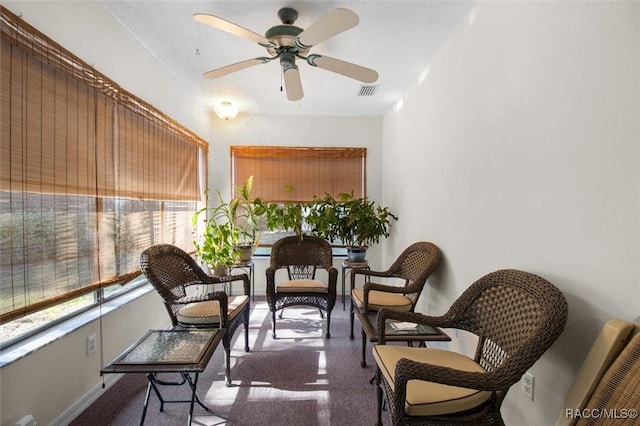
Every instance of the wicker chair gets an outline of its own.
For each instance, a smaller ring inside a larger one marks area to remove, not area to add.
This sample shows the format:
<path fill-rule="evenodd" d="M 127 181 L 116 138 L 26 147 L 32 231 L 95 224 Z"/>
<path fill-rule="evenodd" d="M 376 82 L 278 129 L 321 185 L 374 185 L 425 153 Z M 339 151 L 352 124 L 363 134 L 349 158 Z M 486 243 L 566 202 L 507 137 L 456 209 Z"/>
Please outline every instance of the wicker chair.
<path fill-rule="evenodd" d="M 504 425 L 499 409 L 507 392 L 555 341 L 562 332 L 567 321 L 568 309 L 565 297 L 554 285 L 536 275 L 516 270 L 501 270 L 486 275 L 474 283 L 458 298 L 444 315 L 436 317 L 413 313 L 381 309 L 377 316 L 378 330 L 383 330 L 386 319 L 405 321 L 445 328 L 462 329 L 479 337 L 474 359 L 456 352 L 430 348 L 420 348 L 386 345 L 384 333 L 378 335 L 379 344 L 372 350 L 378 367 L 376 374 L 378 410 L 378 425 L 382 424 L 381 410 L 384 390 L 393 425 Z"/>
<path fill-rule="evenodd" d="M 407 247 L 386 271 L 378 271 L 356 268 L 352 270 L 351 279 L 350 339 L 354 339 L 354 317 L 356 311 L 366 314 L 377 311 L 382 308 L 413 312 L 415 306 L 428 278 L 440 263 L 441 253 L 437 246 L 429 242 L 416 242 Z M 363 357 L 360 365 L 366 366 L 364 355 L 366 348 L 366 337 L 363 330 L 362 335 L 362 347 Z M 365 283 L 363 288 L 356 288 L 356 280 L 359 275 L 363 276 Z M 393 279 L 404 280 L 404 285 L 394 285 L 389 282 Z M 373 278 L 388 284 L 371 282 Z"/>
<path fill-rule="evenodd" d="M 332 247 L 326 240 L 313 236 L 289 236 L 275 242 L 271 250 L 270 265 L 266 270 L 266 285 L 267 301 L 272 314 L 273 338 L 276 338 L 276 312 L 281 311 L 286 307 L 302 305 L 319 308 L 322 317 L 322 311 L 326 312 L 327 321 L 326 330 L 326 338 L 330 338 L 330 328 L 331 314 L 335 304 L 337 278 L 338 272 L 332 263 Z M 276 284 L 276 270 L 286 269 L 288 280 Z M 318 268 L 327 270 L 327 283 L 316 278 L 316 272 Z"/>
<path fill-rule="evenodd" d="M 225 374 L 227 387 L 231 384 L 230 365 L 231 339 L 239 325 L 244 323 L 245 337 L 245 351 L 249 352 L 249 342 L 248 329 L 250 308 L 249 293 L 250 295 L 249 279 L 246 274 L 233 275 L 224 277 L 213 277 L 206 274 L 189 254 L 179 248 L 169 244 L 157 244 L 147 248 L 140 256 L 140 266 L 142 271 L 161 297 L 174 327 L 202 327 L 200 328 L 217 327 L 227 329 L 223 339 L 225 354 Z M 209 286 L 220 289 L 234 281 L 243 281 L 243 294 L 238 296 L 229 296 L 222 290 L 194 295 L 188 293 L 187 289 L 191 286 Z"/>
<path fill-rule="evenodd" d="M 592 345 L 573 383 L 566 395 L 556 426 L 564 426 L 604 424 L 617 425 L 617 424 L 636 425 L 640 424 L 636 406 L 640 408 L 640 393 L 637 389 L 640 382 L 640 325 L 615 318 L 607 321 Z M 611 414 L 610 418 L 587 415 L 593 413 L 601 414 L 606 412 Z M 629 411 L 636 408 L 635 412 Z"/>

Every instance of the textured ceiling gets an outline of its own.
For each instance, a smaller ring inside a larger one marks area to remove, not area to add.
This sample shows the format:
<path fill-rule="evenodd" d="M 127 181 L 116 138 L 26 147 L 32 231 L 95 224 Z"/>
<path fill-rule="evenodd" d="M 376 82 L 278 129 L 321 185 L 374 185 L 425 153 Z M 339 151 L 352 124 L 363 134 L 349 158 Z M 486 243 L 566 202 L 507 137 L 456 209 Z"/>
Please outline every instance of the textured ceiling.
<path fill-rule="evenodd" d="M 458 25 L 469 10 L 473 2 L 458 0 L 432 1 L 285 1 L 173 0 L 100 0 L 103 6 L 207 106 L 229 98 L 244 111 L 257 114 L 365 116 L 379 116 L 389 111 L 427 66 L 430 58 L 454 26 Z M 301 101 L 287 101 L 282 85 L 280 65 L 275 61 L 253 67 L 213 80 L 202 78 L 204 72 L 230 64 L 266 55 L 266 50 L 255 43 L 197 22 L 192 18 L 195 13 L 213 14 L 260 34 L 280 22 L 276 12 L 283 7 L 292 7 L 300 13 L 295 25 L 304 29 L 336 8 L 341 7 L 353 10 L 360 18 L 359 25 L 313 47 L 310 52 L 323 54 L 374 69 L 380 74 L 374 96 L 358 96 L 363 83 L 298 61 L 305 96 Z"/>

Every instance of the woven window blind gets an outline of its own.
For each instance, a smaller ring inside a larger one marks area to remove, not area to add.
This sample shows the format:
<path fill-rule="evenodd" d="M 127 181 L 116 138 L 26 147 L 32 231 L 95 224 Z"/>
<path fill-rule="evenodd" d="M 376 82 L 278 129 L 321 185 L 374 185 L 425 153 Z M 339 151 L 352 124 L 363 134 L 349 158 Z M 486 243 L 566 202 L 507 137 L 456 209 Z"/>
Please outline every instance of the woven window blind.
<path fill-rule="evenodd" d="M 95 290 L 109 283 L 123 283 L 139 274 L 138 254 L 150 244 L 166 241 L 191 250 L 191 216 L 201 198 L 200 180 L 206 175 L 206 162 L 198 160 L 208 151 L 208 143 L 153 107 L 129 93 L 1 6 L 1 30 L 0 133 L 0 291 L 0 323 Z"/>
<path fill-rule="evenodd" d="M 249 176 L 254 175 L 253 196 L 272 202 L 310 202 L 314 196 L 322 197 L 328 193 L 335 197 L 342 193 L 353 193 L 356 198 L 366 196 L 366 148 L 322 147 L 244 146 L 231 146 L 232 185 L 241 185 Z"/>

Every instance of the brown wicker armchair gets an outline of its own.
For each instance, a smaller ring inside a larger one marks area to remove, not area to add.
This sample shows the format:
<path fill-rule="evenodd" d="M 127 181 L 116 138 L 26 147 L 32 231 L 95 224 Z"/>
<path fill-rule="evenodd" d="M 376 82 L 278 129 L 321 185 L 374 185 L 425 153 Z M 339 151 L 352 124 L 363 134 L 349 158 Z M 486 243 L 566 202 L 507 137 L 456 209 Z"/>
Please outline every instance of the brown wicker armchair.
<path fill-rule="evenodd" d="M 302 305 L 314 307 L 326 312 L 327 321 L 326 330 L 326 338 L 330 338 L 330 328 L 331 314 L 335 304 L 337 278 L 338 272 L 332 263 L 332 247 L 326 240 L 313 236 L 304 236 L 301 240 L 300 236 L 289 236 L 275 242 L 271 250 L 270 265 L 266 270 L 266 291 L 269 308 L 272 314 L 273 338 L 276 338 L 276 312 L 281 311 L 286 307 Z M 280 269 L 286 269 L 288 280 L 276 284 L 276 272 Z M 327 282 L 316 279 L 316 272 L 318 268 L 325 269 L 327 273 Z"/>
<path fill-rule="evenodd" d="M 244 324 L 245 336 L 245 351 L 249 352 L 249 342 L 248 329 L 250 308 L 249 293 L 250 295 L 249 279 L 246 274 L 233 275 L 225 277 L 213 277 L 206 274 L 189 254 L 179 248 L 169 244 L 158 244 L 147 248 L 140 256 L 140 266 L 142 271 L 161 297 L 174 327 L 219 327 L 227 330 L 223 338 L 225 354 L 225 374 L 227 386 L 231 384 L 230 365 L 231 339 L 240 324 Z M 234 281 L 243 281 L 243 295 L 229 296 L 222 290 L 223 286 Z M 186 290 L 191 286 L 210 286 L 221 290 L 193 295 Z"/>
<path fill-rule="evenodd" d="M 386 395 L 393 425 L 504 425 L 499 409 L 507 392 L 553 343 L 562 332 L 567 321 L 568 309 L 565 297 L 555 286 L 538 276 L 518 270 L 501 270 L 486 275 L 474 283 L 458 298 L 444 315 L 435 317 L 414 313 L 381 309 L 377 315 L 378 331 L 388 318 L 438 327 L 460 329 L 474 334 L 479 338 L 474 359 L 455 352 L 431 348 L 420 348 L 386 345 L 384 333 L 378 335 L 379 344 L 372 350 L 378 367 L 376 374 L 378 409 L 378 425 L 382 424 L 381 411 L 383 390 Z"/>
<path fill-rule="evenodd" d="M 382 308 L 413 312 L 414 308 L 428 278 L 440 263 L 441 253 L 437 246 L 429 242 L 416 242 L 407 247 L 386 271 L 378 271 L 353 268 L 351 277 L 350 339 L 354 339 L 354 317 L 356 311 L 366 314 L 377 311 Z M 363 330 L 362 335 L 362 357 L 361 366 L 366 366 L 365 355 L 367 339 Z M 365 281 L 363 288 L 356 288 L 356 282 L 358 275 L 363 276 Z M 395 285 L 391 284 L 392 279 L 404 280 L 404 285 Z M 375 278 L 379 283 L 371 282 Z"/>

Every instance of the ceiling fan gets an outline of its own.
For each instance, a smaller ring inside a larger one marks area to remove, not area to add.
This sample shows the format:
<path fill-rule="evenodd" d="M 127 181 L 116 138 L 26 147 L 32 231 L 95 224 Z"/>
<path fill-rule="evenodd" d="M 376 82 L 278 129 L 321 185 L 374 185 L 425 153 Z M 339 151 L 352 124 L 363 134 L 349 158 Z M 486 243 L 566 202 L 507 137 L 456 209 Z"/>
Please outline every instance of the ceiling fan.
<path fill-rule="evenodd" d="M 310 65 L 352 78 L 365 83 L 374 83 L 378 78 L 378 73 L 374 70 L 335 58 L 323 55 L 308 53 L 312 47 L 334 36 L 350 29 L 358 25 L 359 21 L 358 15 L 349 9 L 339 8 L 334 10 L 305 29 L 293 25 L 298 16 L 298 12 L 292 8 L 286 7 L 279 10 L 278 15 L 283 24 L 274 26 L 267 30 L 264 36 L 214 15 L 200 13 L 194 15 L 194 20 L 243 38 L 253 41 L 266 48 L 270 56 L 253 58 L 212 70 L 204 74 L 205 78 L 218 78 L 253 66 L 270 62 L 278 58 L 282 69 L 286 92 L 288 100 L 295 101 L 300 100 L 304 95 L 298 67 L 295 62 L 296 58 L 303 59 Z"/>

